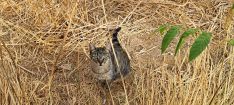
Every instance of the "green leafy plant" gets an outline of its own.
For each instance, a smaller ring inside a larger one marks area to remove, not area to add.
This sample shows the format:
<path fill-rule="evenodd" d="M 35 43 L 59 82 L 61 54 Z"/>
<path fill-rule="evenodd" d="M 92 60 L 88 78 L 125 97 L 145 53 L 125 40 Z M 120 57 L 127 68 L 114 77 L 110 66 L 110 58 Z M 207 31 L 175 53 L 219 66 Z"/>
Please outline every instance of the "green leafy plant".
<path fill-rule="evenodd" d="M 178 33 L 179 31 L 179 27 L 177 26 L 172 26 L 167 32 L 165 35 L 165 37 L 163 39 L 161 48 L 161 52 L 164 53 L 166 49 L 169 45 L 173 39 Z"/>
<path fill-rule="evenodd" d="M 211 37 L 211 33 L 206 32 L 202 32 L 200 35 L 195 41 L 192 46 L 190 50 L 189 59 L 191 61 L 196 58 L 196 57 L 202 53 L 202 50 L 203 52 L 208 45 L 210 41 Z"/>
<path fill-rule="evenodd" d="M 233 46 L 234 46 L 234 39 L 231 39 L 231 41 L 230 39 L 228 43 Z"/>
<path fill-rule="evenodd" d="M 164 34 L 164 33 L 167 29 L 169 25 L 168 23 L 165 24 L 160 26 L 157 31 L 161 32 L 160 33 L 160 34 Z"/>
<path fill-rule="evenodd" d="M 227 33 L 230 33 L 228 32 L 229 30 L 232 26 L 231 22 L 232 23 L 233 22 L 234 10 L 234 3 L 233 3 L 231 8 L 229 10 L 227 14 L 227 16 L 225 21 L 226 25 L 225 23 Z M 232 39 L 228 41 L 228 44 L 234 46 L 234 39 Z"/>
<path fill-rule="evenodd" d="M 202 30 L 201 34 L 197 37 L 190 50 L 189 57 L 189 61 L 191 61 L 195 59 L 197 57 L 203 52 L 210 42 L 211 37 L 211 33 L 203 31 Z M 175 26 L 166 24 L 159 27 L 158 31 L 163 35 L 167 28 L 168 30 L 164 36 L 162 42 L 161 49 L 161 53 L 164 53 L 165 51 L 168 47 L 171 42 L 179 32 L 181 28 L 180 26 L 174 25 Z M 178 43 L 175 50 L 175 55 L 177 54 L 179 50 L 183 45 L 185 43 L 185 39 L 191 35 L 192 35 L 199 31 L 199 29 L 193 28 L 188 28 L 190 29 L 185 30 L 182 35 L 181 35 Z M 234 44 L 234 41 L 233 42 Z"/>
<path fill-rule="evenodd" d="M 175 54 L 176 55 L 177 54 L 179 50 L 185 42 L 185 39 L 190 35 L 195 34 L 196 31 L 198 31 L 198 29 L 193 29 L 191 28 L 187 30 L 182 34 L 176 47 Z"/>

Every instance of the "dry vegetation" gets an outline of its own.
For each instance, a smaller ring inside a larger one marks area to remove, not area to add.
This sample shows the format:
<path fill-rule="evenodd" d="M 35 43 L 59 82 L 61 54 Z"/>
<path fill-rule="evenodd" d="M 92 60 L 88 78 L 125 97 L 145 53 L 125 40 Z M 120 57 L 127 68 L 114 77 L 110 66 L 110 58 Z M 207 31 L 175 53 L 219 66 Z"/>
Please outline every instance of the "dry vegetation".
<path fill-rule="evenodd" d="M 100 97 L 99 93 L 100 89 L 96 86 L 95 81 L 90 73 L 89 64 L 89 56 L 88 43 L 93 42 L 102 46 L 109 36 L 108 30 L 119 25 L 123 28 L 120 34 L 120 39 L 122 44 L 128 52 L 131 57 L 132 69 L 132 74 L 124 80 L 126 90 L 122 89 L 121 82 L 117 82 L 111 86 L 112 103 L 116 104 L 145 105 L 229 105 L 234 104 L 234 53 L 233 48 L 227 45 L 227 40 L 233 37 L 231 33 L 233 33 L 232 25 L 225 25 L 225 21 L 228 11 L 231 6 L 231 1 L 221 0 L 126 0 L 0 0 L 0 95 L 0 104 L 8 105 L 11 104 L 72 104 L 91 105 L 100 104 Z M 195 38 L 192 38 L 176 57 L 172 56 L 175 43 L 170 47 L 165 54 L 160 55 L 160 46 L 162 38 L 158 33 L 154 33 L 156 28 L 165 23 L 180 24 L 189 27 L 197 27 L 213 33 L 212 42 L 206 50 L 193 62 L 188 62 L 188 48 Z"/>

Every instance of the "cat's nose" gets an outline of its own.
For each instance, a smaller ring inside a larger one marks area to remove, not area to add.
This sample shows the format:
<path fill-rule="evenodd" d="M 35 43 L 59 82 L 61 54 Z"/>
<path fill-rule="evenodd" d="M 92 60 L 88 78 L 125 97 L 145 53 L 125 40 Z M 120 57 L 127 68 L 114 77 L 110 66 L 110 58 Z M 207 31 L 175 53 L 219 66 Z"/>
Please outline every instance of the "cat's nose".
<path fill-rule="evenodd" d="M 104 60 L 100 60 L 99 62 L 99 66 L 102 66 L 102 64 Z"/>
<path fill-rule="evenodd" d="M 99 66 L 102 66 L 102 63 L 99 63 Z"/>

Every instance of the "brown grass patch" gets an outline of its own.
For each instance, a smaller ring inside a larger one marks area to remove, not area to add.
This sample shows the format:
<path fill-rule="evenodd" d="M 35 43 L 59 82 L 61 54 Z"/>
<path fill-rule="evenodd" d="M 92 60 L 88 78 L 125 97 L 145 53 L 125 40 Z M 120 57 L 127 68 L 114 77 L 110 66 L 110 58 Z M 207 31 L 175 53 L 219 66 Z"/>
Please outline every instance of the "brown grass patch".
<path fill-rule="evenodd" d="M 88 42 L 94 42 L 102 46 L 109 36 L 108 30 L 119 25 L 122 29 L 119 37 L 123 46 L 128 52 L 131 57 L 131 62 L 133 70 L 131 75 L 125 79 L 126 94 L 118 83 L 112 86 L 112 97 L 115 104 L 148 105 L 227 105 L 234 104 L 234 85 L 233 81 L 234 77 L 234 55 L 233 48 L 227 46 L 227 40 L 233 37 L 233 25 L 230 25 L 228 32 L 225 29 L 225 20 L 228 10 L 231 6 L 231 2 L 224 0 L 153 0 L 77 0 L 5 0 L 0 2 L 0 70 L 0 104 L 85 104 L 100 104 L 101 99 L 99 93 L 100 89 L 95 85 L 95 81 L 90 74 L 88 52 Z M 202 55 L 192 62 L 188 63 L 188 48 L 192 41 L 188 42 L 188 45 L 184 47 L 176 57 L 171 55 L 176 43 L 172 44 L 171 48 L 163 55 L 160 54 L 160 47 L 162 36 L 154 32 L 157 27 L 167 22 L 174 24 L 179 24 L 190 27 L 197 27 L 213 33 L 212 42 Z"/>

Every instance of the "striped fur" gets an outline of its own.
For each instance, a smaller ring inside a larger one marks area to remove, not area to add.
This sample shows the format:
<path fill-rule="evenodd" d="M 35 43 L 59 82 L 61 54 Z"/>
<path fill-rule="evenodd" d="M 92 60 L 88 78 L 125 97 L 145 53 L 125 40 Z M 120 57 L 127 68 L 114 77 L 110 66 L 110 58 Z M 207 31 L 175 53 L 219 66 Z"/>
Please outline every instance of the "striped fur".
<path fill-rule="evenodd" d="M 116 70 L 115 72 L 115 79 L 121 78 L 120 77 L 121 75 L 125 76 L 126 75 L 130 72 L 130 62 L 129 58 L 127 54 L 120 44 L 118 38 L 118 33 L 121 29 L 121 27 L 120 27 L 116 29 L 113 34 L 112 39 L 113 47 L 116 55 L 116 59 L 114 59 L 115 57 L 113 52 L 112 55 L 113 61 L 115 64 L 117 72 Z M 115 62 L 118 61 L 118 63 Z"/>
<path fill-rule="evenodd" d="M 119 42 L 118 37 L 118 33 L 121 29 L 120 27 L 116 29 L 115 29 L 112 35 L 112 38 L 113 50 L 110 43 L 105 47 L 97 47 L 97 49 L 94 45 L 90 44 L 90 56 L 92 60 L 91 65 L 92 70 L 95 77 L 96 78 L 103 84 L 103 87 L 106 83 L 106 81 L 109 83 L 121 77 L 122 76 L 120 75 L 125 76 L 130 73 L 130 61 L 127 54 Z M 116 51 L 115 52 L 115 53 L 112 52 Z"/>

